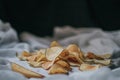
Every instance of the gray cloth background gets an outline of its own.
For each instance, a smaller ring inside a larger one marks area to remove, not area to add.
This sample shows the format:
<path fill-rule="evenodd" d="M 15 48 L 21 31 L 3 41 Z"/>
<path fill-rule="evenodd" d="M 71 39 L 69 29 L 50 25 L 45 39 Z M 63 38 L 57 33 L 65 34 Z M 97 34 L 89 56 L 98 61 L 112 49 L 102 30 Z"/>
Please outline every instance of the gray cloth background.
<path fill-rule="evenodd" d="M 62 46 L 66 46 L 72 43 L 78 44 L 80 48 L 85 52 L 91 51 L 97 54 L 103 54 L 108 53 L 112 54 L 112 60 L 113 62 L 111 66 L 109 67 L 105 67 L 95 71 L 87 72 L 83 72 L 79 71 L 75 68 L 73 68 L 73 73 L 70 73 L 70 75 L 59 75 L 47 76 L 46 78 L 42 79 L 36 79 L 32 78 L 28 80 L 79 80 L 102 80 L 120 80 L 120 74 L 119 76 L 120 68 L 120 31 L 109 31 L 111 32 L 104 31 L 98 28 L 78 28 L 76 29 L 69 26 L 65 26 L 61 28 L 56 26 L 54 29 L 54 36 L 52 37 L 47 37 L 49 36 L 43 37 L 35 36 L 35 35 L 25 32 L 23 32 L 20 36 L 20 40 L 21 38 L 22 42 L 19 42 L 17 33 L 16 32 L 11 26 L 9 23 L 3 23 L 1 20 L 0 22 L 0 79 L 3 80 L 27 80 L 25 77 L 18 73 L 11 71 L 10 62 L 11 61 L 13 61 L 17 63 L 22 64 L 23 62 L 16 59 L 16 53 L 20 53 L 25 50 L 26 51 L 32 51 L 37 50 L 41 48 L 45 48 L 49 47 L 50 42 L 54 40 L 57 40 Z M 24 62 L 23 66 L 25 64 Z M 27 63 L 26 65 L 28 66 Z M 59 77 L 61 78 L 58 78 Z"/>

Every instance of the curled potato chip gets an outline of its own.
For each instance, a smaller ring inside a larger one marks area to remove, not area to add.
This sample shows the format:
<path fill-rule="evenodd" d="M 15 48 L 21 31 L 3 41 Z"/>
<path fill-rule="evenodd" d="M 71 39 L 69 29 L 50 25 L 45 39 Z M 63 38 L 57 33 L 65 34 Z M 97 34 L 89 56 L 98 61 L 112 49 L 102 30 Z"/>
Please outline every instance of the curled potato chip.
<path fill-rule="evenodd" d="M 67 74 L 69 72 L 67 70 L 58 64 L 54 64 L 48 71 L 49 74 Z"/>
<path fill-rule="evenodd" d="M 69 63 L 63 60 L 59 60 L 55 63 L 58 64 L 67 70 L 70 71 L 73 69 L 71 68 Z"/>
<path fill-rule="evenodd" d="M 71 53 L 75 53 L 75 55 L 79 57 L 81 60 L 84 60 L 84 56 L 83 53 L 78 46 L 74 44 L 71 44 L 67 46 L 69 47 L 65 48 Z M 84 61 L 80 61 L 82 62 Z"/>
<path fill-rule="evenodd" d="M 52 48 L 48 48 L 46 51 L 46 58 L 50 61 L 55 60 L 61 53 L 64 49 L 61 47 L 50 47 Z"/>
<path fill-rule="evenodd" d="M 87 71 L 96 70 L 100 68 L 100 65 L 96 65 L 84 64 L 80 64 L 82 65 L 78 68 L 82 71 Z"/>
<path fill-rule="evenodd" d="M 83 63 L 79 62 L 79 61 L 74 55 L 70 55 L 66 57 L 67 62 L 68 61 L 71 66 L 77 66 Z"/>

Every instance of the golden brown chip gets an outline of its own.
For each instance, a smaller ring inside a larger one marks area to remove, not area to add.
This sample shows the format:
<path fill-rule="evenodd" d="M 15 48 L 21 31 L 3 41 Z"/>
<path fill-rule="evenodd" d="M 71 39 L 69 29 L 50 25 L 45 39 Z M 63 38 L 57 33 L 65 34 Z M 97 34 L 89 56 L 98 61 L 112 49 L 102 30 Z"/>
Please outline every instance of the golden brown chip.
<path fill-rule="evenodd" d="M 69 51 L 66 49 L 65 49 L 60 53 L 59 57 L 63 59 L 69 55 Z"/>
<path fill-rule="evenodd" d="M 58 64 L 54 64 L 48 71 L 49 74 L 67 74 L 69 72 L 67 70 Z"/>
<path fill-rule="evenodd" d="M 38 62 L 43 61 L 47 61 L 46 56 L 45 58 L 45 54 L 38 54 L 36 61 Z"/>
<path fill-rule="evenodd" d="M 70 44 L 66 49 L 70 52 L 68 53 L 75 53 L 76 56 L 80 58 L 81 61 L 82 59 L 81 63 L 82 61 L 83 63 L 84 57 L 83 53 L 78 46 L 74 44 Z"/>
<path fill-rule="evenodd" d="M 105 59 L 101 57 L 94 54 L 95 53 L 89 52 L 88 52 L 86 56 L 86 58 L 91 59 L 95 59 L 102 60 Z"/>
<path fill-rule="evenodd" d="M 83 63 L 79 62 L 79 61 L 74 55 L 70 55 L 66 57 L 67 62 L 68 61 L 71 66 L 77 66 Z"/>
<path fill-rule="evenodd" d="M 79 70 L 83 71 L 87 71 L 96 70 L 100 68 L 100 65 L 95 65 L 85 64 L 81 64 L 81 67 L 80 65 Z"/>
<path fill-rule="evenodd" d="M 54 64 L 58 64 L 67 70 L 70 71 L 73 69 L 71 68 L 69 63 L 63 60 L 59 60 Z"/>

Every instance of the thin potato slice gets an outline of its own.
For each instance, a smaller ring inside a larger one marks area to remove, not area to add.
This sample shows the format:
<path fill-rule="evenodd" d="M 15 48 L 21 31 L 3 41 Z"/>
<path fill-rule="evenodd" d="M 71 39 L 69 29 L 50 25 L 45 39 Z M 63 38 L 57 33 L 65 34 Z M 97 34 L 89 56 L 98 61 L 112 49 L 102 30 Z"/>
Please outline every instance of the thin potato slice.
<path fill-rule="evenodd" d="M 96 55 L 98 56 L 105 59 L 109 59 L 112 55 L 113 54 L 103 54 L 101 55 Z"/>
<path fill-rule="evenodd" d="M 48 71 L 49 74 L 67 74 L 69 72 L 67 70 L 58 64 L 54 64 Z"/>
<path fill-rule="evenodd" d="M 17 54 L 17 57 L 21 60 L 26 60 L 27 58 L 28 57 L 32 55 L 26 51 L 23 51 L 21 55 L 19 57 Z"/>
<path fill-rule="evenodd" d="M 67 70 L 70 71 L 73 69 L 71 68 L 69 63 L 63 60 L 59 60 L 55 63 L 58 64 Z"/>
<path fill-rule="evenodd" d="M 110 59 L 104 60 L 98 60 L 94 59 L 94 61 L 93 59 L 94 63 L 99 64 L 106 65 L 104 66 L 110 65 L 111 61 Z"/>
<path fill-rule="evenodd" d="M 25 77 L 30 78 L 42 78 L 45 77 L 41 74 L 39 74 L 30 70 L 27 69 L 15 63 L 11 63 L 11 67 L 13 71 L 23 74 Z"/>
<path fill-rule="evenodd" d="M 30 61 L 28 62 L 30 66 L 37 68 L 38 67 L 42 67 L 42 65 L 45 61 L 38 62 L 32 61 Z"/>
<path fill-rule="evenodd" d="M 101 57 L 94 54 L 95 53 L 89 52 L 88 52 L 86 56 L 86 58 L 91 59 L 95 59 L 102 60 L 105 59 Z"/>
<path fill-rule="evenodd" d="M 54 61 L 50 61 L 52 62 L 49 61 L 48 62 L 44 62 L 42 65 L 42 68 L 48 70 L 54 63 Z"/>
<path fill-rule="evenodd" d="M 48 48 L 46 51 L 46 58 L 50 61 L 52 61 L 56 59 L 61 53 L 64 49 L 61 47 L 50 47 L 52 48 Z"/>
<path fill-rule="evenodd" d="M 100 65 L 95 65 L 85 64 L 81 64 L 81 67 L 80 65 L 79 70 L 83 71 L 87 71 L 96 70 L 100 68 Z"/>

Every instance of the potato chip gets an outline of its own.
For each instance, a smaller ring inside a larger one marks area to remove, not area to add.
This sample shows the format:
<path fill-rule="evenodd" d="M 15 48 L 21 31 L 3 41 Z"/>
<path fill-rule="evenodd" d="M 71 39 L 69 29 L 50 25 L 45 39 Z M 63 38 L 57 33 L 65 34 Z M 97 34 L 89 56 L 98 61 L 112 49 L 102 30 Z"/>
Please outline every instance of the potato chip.
<path fill-rule="evenodd" d="M 96 70 L 100 68 L 100 65 L 96 65 L 84 64 L 80 64 L 82 65 L 78 68 L 82 71 L 87 71 Z"/>
<path fill-rule="evenodd" d="M 36 50 L 36 54 L 42 54 L 40 53 L 45 54 L 46 50 L 47 49 L 41 49 L 37 51 Z"/>
<path fill-rule="evenodd" d="M 36 61 L 38 55 L 34 55 L 27 57 L 26 60 L 31 61 Z"/>
<path fill-rule="evenodd" d="M 54 61 L 47 61 L 42 64 L 42 68 L 46 69 L 47 71 L 54 63 Z"/>
<path fill-rule="evenodd" d="M 35 67 L 42 67 L 42 65 L 44 62 L 45 61 L 38 62 L 32 61 L 30 61 L 28 62 L 30 66 Z"/>
<path fill-rule="evenodd" d="M 41 74 L 34 72 L 23 67 L 15 63 L 11 63 L 11 65 L 12 71 L 13 71 L 23 74 L 25 77 L 30 78 L 44 78 L 45 76 Z M 6 74 L 6 76 L 7 76 L 7 75 Z"/>
<path fill-rule="evenodd" d="M 68 53 L 74 53 L 75 55 L 76 56 L 80 58 L 81 63 L 82 62 L 84 61 L 81 61 L 82 60 L 84 60 L 84 56 L 82 51 L 81 51 L 79 47 L 78 49 L 78 46 L 74 44 L 69 45 L 66 49 L 70 52 Z"/>
<path fill-rule="evenodd" d="M 21 60 L 26 60 L 27 57 L 31 56 L 31 54 L 25 51 L 24 50 L 20 56 L 17 55 L 17 57 Z"/>
<path fill-rule="evenodd" d="M 58 64 L 54 64 L 48 71 L 49 74 L 68 74 L 68 71 L 64 68 Z"/>
<path fill-rule="evenodd" d="M 55 63 L 58 64 L 67 70 L 70 71 L 73 69 L 71 68 L 69 63 L 63 60 L 59 60 Z"/>
<path fill-rule="evenodd" d="M 46 51 L 46 58 L 50 61 L 55 60 L 61 53 L 64 49 L 61 47 L 50 47 L 52 48 L 48 48 Z"/>
<path fill-rule="evenodd" d="M 101 55 L 96 55 L 98 56 L 105 59 L 109 59 L 112 55 L 113 54 L 103 54 Z"/>
<path fill-rule="evenodd" d="M 102 60 L 105 59 L 101 57 L 94 54 L 95 53 L 89 52 L 88 52 L 86 56 L 86 58 L 91 59 L 95 59 Z"/>
<path fill-rule="evenodd" d="M 94 59 L 94 63 L 99 64 L 106 65 L 104 66 L 110 65 L 111 61 L 110 59 L 104 60 L 98 60 Z"/>

